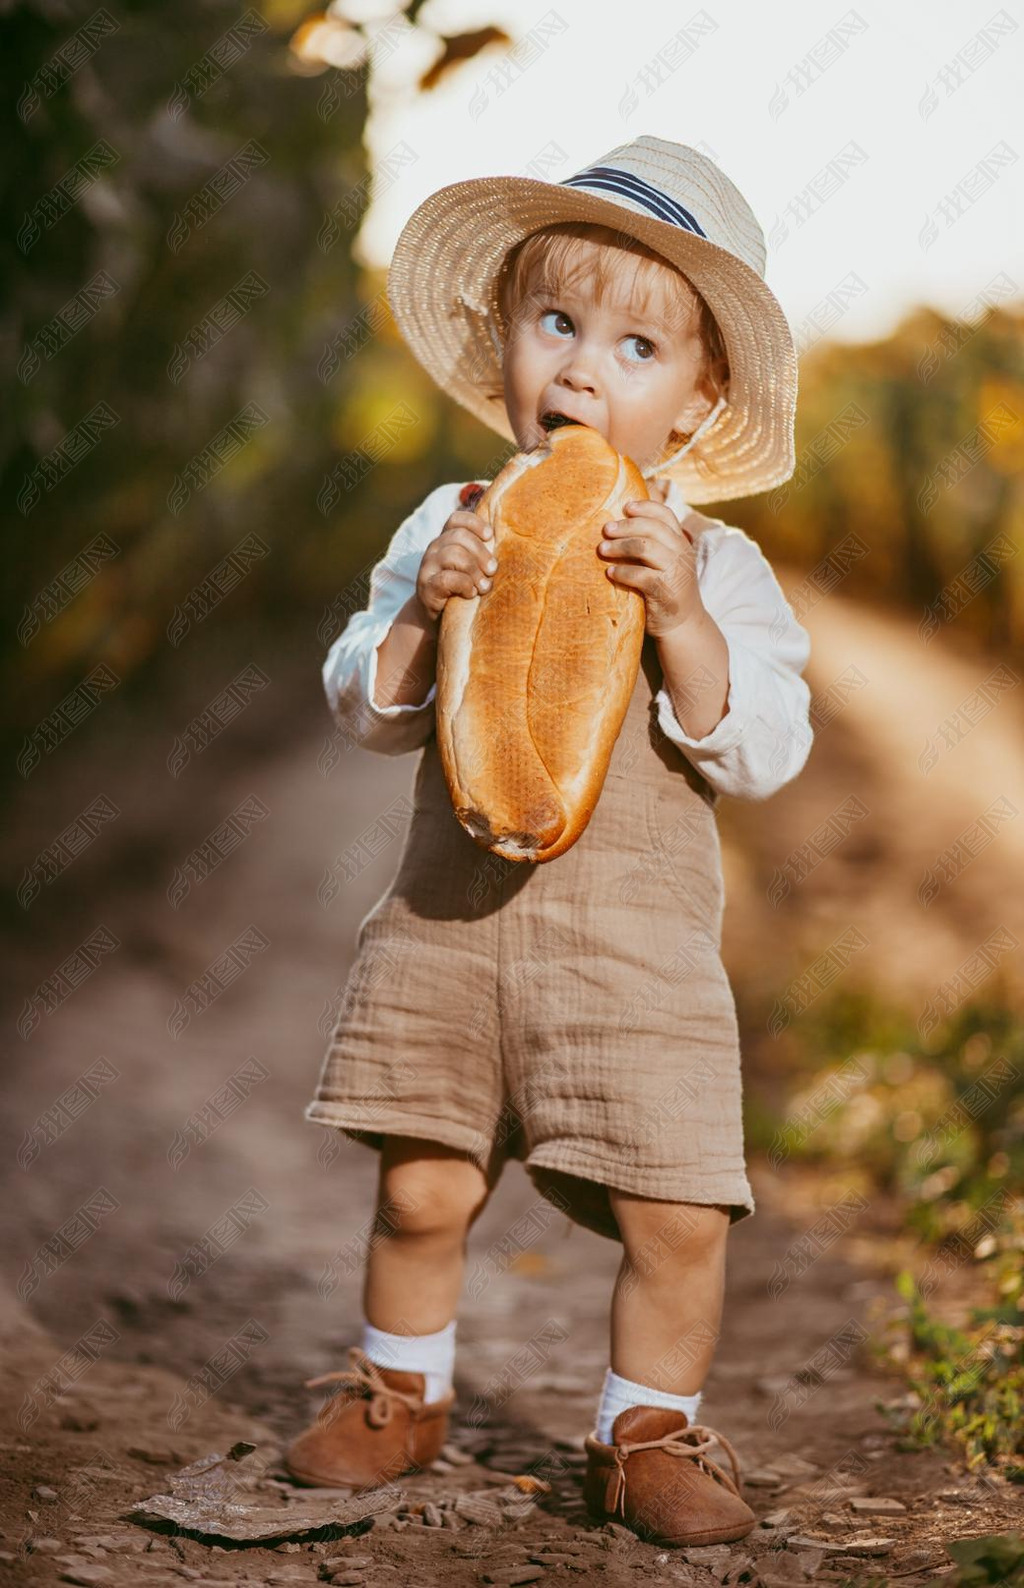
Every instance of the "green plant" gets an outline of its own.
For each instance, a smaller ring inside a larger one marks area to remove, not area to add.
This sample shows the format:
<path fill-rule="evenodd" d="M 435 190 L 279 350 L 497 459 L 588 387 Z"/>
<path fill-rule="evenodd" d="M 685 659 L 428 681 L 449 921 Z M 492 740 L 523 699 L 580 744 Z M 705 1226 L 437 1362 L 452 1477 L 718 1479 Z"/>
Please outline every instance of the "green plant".
<path fill-rule="evenodd" d="M 1005 1004 L 993 998 L 963 1006 L 946 1024 L 922 1038 L 910 1021 L 878 1005 L 865 991 L 839 993 L 801 1021 L 799 1032 L 790 1033 L 789 1059 L 797 1079 L 785 1111 L 799 1128 L 777 1127 L 787 1154 L 811 1162 L 850 1161 L 869 1174 L 876 1187 L 905 1199 L 909 1224 L 927 1241 L 938 1242 L 964 1224 L 964 1211 L 986 1207 L 1006 1184 L 1024 1184 L 1024 1022 Z M 819 1105 L 831 1079 L 845 1095 L 837 1104 Z"/>
<path fill-rule="evenodd" d="M 968 1469 L 997 1462 L 1014 1478 L 1022 1471 L 1014 1458 L 1024 1452 L 1024 1328 L 987 1315 L 985 1309 L 973 1309 L 969 1327 L 960 1329 L 937 1321 L 929 1312 L 912 1275 L 904 1269 L 896 1279 L 897 1290 L 907 1304 L 906 1324 L 909 1348 L 906 1375 L 915 1405 L 890 1408 L 886 1412 L 901 1428 L 903 1448 L 921 1448 L 948 1441 L 962 1447 Z"/>
<path fill-rule="evenodd" d="M 1019 1532 L 958 1540 L 947 1544 L 947 1551 L 956 1563 L 954 1572 L 931 1579 L 924 1588 L 979 1588 L 986 1584 L 1000 1584 L 1004 1588 L 1020 1588 L 1024 1583 L 1024 1535 Z"/>

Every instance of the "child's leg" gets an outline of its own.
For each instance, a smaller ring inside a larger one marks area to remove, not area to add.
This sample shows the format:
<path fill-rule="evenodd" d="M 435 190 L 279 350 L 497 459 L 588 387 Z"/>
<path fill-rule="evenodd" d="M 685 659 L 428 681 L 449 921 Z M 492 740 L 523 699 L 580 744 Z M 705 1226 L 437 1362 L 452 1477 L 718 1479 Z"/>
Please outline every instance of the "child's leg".
<path fill-rule="evenodd" d="M 380 1366 L 425 1374 L 425 1400 L 438 1401 L 451 1391 L 455 1351 L 455 1310 L 462 1285 L 467 1231 L 482 1210 L 491 1192 L 484 1173 L 467 1154 L 426 1139 L 387 1135 L 382 1145 L 377 1205 L 364 1282 L 363 1305 L 366 1320 L 361 1343 L 364 1353 Z"/>
<path fill-rule="evenodd" d="M 484 1208 L 490 1194 L 484 1172 L 468 1155 L 437 1142 L 412 1137 L 386 1136 L 382 1145 L 376 1216 L 365 1273 L 363 1304 L 367 1320 L 378 1329 L 400 1334 L 428 1334 L 439 1330 L 453 1320 L 462 1285 L 468 1229 Z"/>
<path fill-rule="evenodd" d="M 382 1145 L 377 1207 L 365 1274 L 363 1302 L 366 1319 L 361 1347 L 350 1347 L 350 1367 L 306 1381 L 310 1387 L 334 1378 L 346 1385 L 287 1449 L 285 1462 L 292 1475 L 305 1484 L 352 1487 L 360 1491 L 431 1463 L 443 1447 L 451 1403 L 455 1342 L 455 1310 L 462 1282 L 467 1231 L 489 1198 L 488 1177 L 467 1154 L 430 1140 L 386 1135 Z"/>
<path fill-rule="evenodd" d="M 649 1200 L 610 1188 L 609 1197 L 623 1237 L 624 1254 L 613 1297 L 611 1317 L 611 1364 L 616 1373 L 669 1392 L 694 1395 L 703 1385 L 717 1342 L 723 1303 L 728 1210 L 714 1206 Z"/>
<path fill-rule="evenodd" d="M 689 1422 L 697 1420 L 701 1391 L 717 1342 L 723 1302 L 726 1240 L 729 1227 L 728 1209 L 716 1206 L 654 1201 L 609 1187 L 609 1197 L 622 1235 L 624 1252 L 611 1307 L 611 1361 L 598 1414 L 597 1436 L 607 1443 L 614 1417 L 628 1405 L 645 1404 L 675 1407 L 685 1412 Z"/>
<path fill-rule="evenodd" d="M 757 1517 L 741 1496 L 739 1461 L 727 1438 L 699 1422 L 701 1388 L 717 1342 L 724 1291 L 725 1247 L 730 1215 L 728 1207 L 650 1201 L 608 1188 L 625 1250 L 612 1307 L 612 1364 L 605 1381 L 593 1437 L 588 1436 L 584 1490 L 588 1510 L 594 1517 L 621 1520 L 649 1543 L 698 1546 L 739 1540 L 756 1527 Z M 718 1443 L 729 1468 L 706 1452 Z"/>

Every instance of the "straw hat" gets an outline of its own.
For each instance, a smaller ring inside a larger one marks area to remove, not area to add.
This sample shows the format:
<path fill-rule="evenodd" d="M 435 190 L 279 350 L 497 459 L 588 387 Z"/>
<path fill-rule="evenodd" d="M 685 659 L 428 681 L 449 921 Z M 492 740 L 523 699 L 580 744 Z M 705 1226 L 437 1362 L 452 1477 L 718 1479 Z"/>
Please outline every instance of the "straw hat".
<path fill-rule="evenodd" d="M 797 354 L 782 307 L 764 281 L 766 252 L 763 232 L 745 199 L 714 162 L 694 148 L 645 135 L 609 152 L 594 164 L 556 183 L 511 175 L 462 181 L 437 190 L 414 211 L 398 239 L 389 271 L 388 297 L 397 326 L 414 355 L 442 389 L 504 438 L 516 442 L 503 401 L 486 396 L 488 389 L 502 391 L 502 340 L 497 288 L 499 269 L 508 249 L 538 229 L 562 221 L 600 222 L 641 241 L 681 270 L 706 300 L 721 329 L 730 365 L 729 398 L 714 409 L 686 444 L 648 472 L 675 480 L 688 504 L 722 500 L 766 491 L 790 478 L 795 466 L 793 430 L 797 389 Z"/>

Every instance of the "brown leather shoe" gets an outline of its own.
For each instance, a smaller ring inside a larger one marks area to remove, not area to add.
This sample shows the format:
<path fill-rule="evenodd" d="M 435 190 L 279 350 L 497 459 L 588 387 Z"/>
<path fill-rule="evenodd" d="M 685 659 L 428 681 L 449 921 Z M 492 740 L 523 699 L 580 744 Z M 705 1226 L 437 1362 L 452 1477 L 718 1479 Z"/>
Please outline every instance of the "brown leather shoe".
<path fill-rule="evenodd" d="M 285 1466 L 294 1478 L 307 1485 L 351 1488 L 356 1492 L 382 1485 L 403 1474 L 428 1465 L 438 1456 L 447 1436 L 448 1412 L 455 1400 L 454 1390 L 436 1402 L 424 1403 L 425 1374 L 380 1367 L 356 1345 L 347 1350 L 351 1366 L 304 1381 L 307 1387 L 338 1380 L 343 1387 L 319 1413 L 317 1420 L 297 1437 L 284 1454 Z"/>
<path fill-rule="evenodd" d="M 690 1423 L 681 1410 L 637 1405 L 621 1412 L 613 1423 L 612 1444 L 604 1444 L 591 1433 L 584 1442 L 588 1458 L 583 1494 L 590 1514 L 598 1520 L 614 1520 L 634 1530 L 645 1542 L 673 1547 L 729 1542 L 742 1538 L 756 1526 L 756 1516 L 739 1495 L 740 1473 L 735 1453 L 729 1441 L 706 1425 Z M 728 1455 L 733 1478 L 705 1453 L 717 1439 Z"/>

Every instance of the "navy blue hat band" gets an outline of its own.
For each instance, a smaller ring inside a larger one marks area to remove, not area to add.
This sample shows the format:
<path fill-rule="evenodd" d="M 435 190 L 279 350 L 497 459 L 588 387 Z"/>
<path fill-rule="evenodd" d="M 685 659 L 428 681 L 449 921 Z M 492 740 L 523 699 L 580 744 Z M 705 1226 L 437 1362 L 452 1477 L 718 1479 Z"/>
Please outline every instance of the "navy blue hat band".
<path fill-rule="evenodd" d="M 557 185 L 605 189 L 629 198 L 642 205 L 656 217 L 703 237 L 707 235 L 692 214 L 657 188 L 632 173 L 610 166 L 594 166 L 565 179 Z"/>

